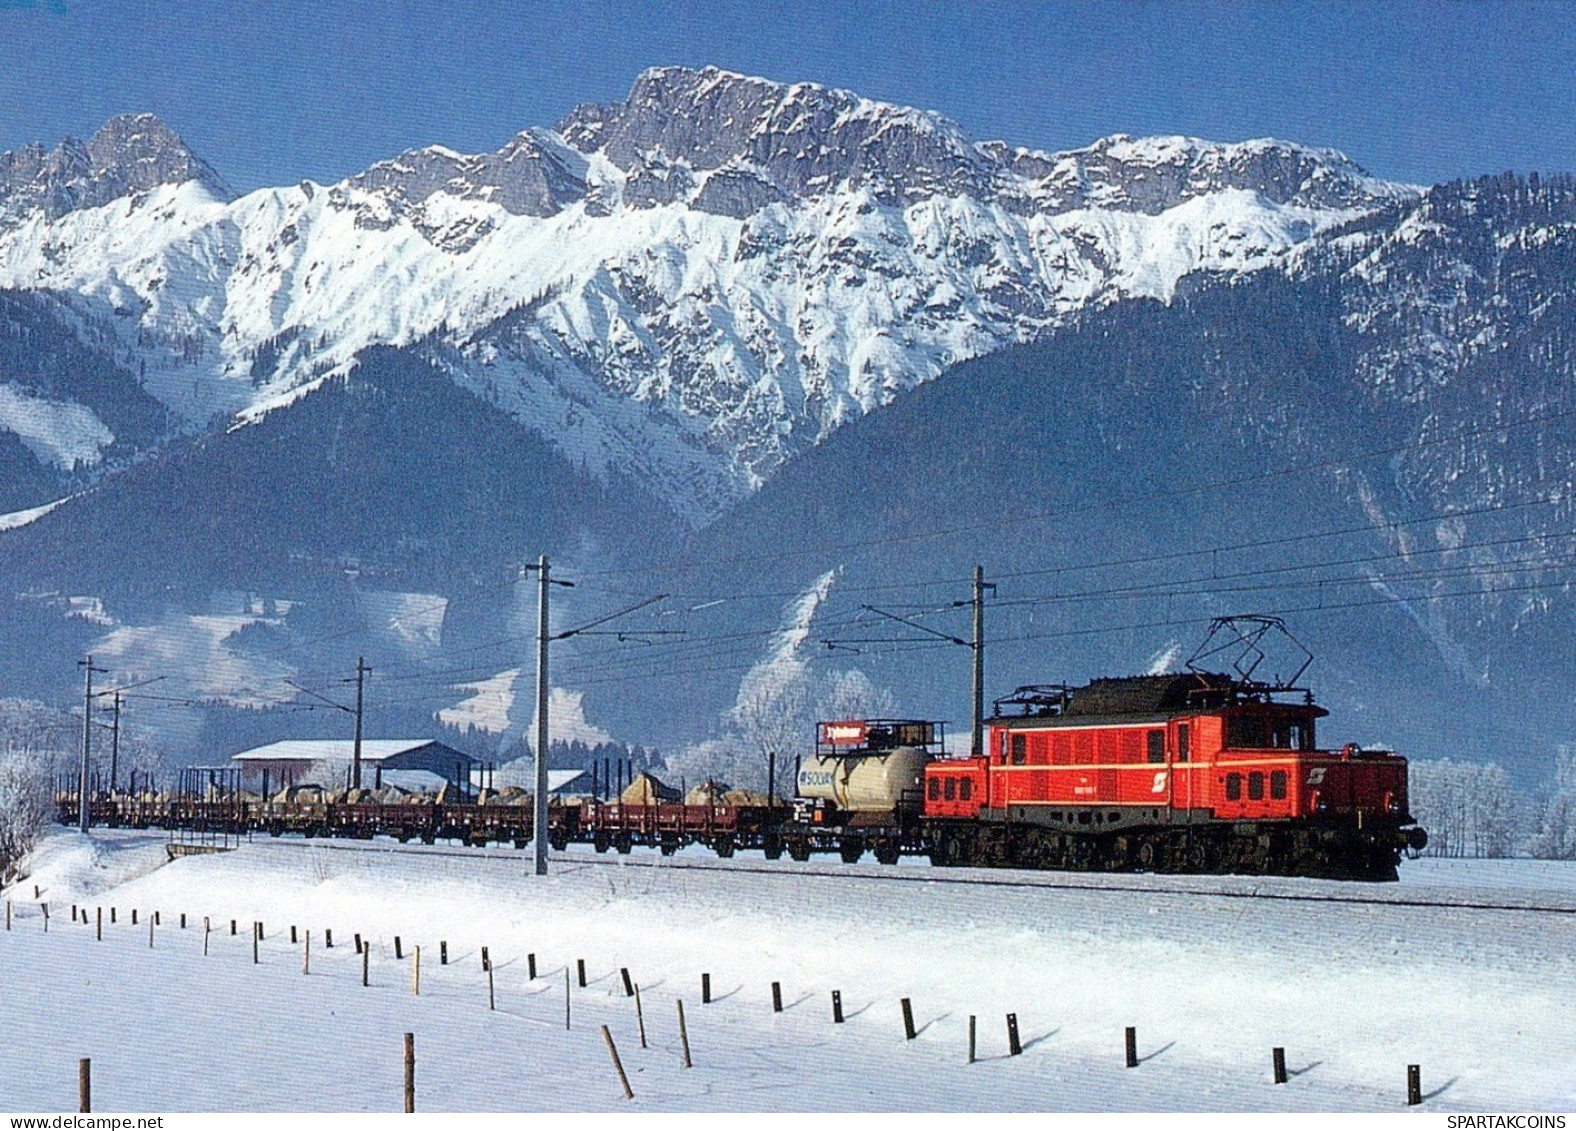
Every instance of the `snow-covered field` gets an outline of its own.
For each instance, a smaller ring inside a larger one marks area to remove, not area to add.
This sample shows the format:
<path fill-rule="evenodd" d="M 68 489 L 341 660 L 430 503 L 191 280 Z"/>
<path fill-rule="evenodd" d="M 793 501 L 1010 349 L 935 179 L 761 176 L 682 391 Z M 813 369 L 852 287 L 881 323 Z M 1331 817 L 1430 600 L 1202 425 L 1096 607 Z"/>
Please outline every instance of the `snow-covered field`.
<path fill-rule="evenodd" d="M 725 866 L 707 856 L 556 854 L 548 878 L 530 876 L 528 852 L 261 839 L 230 853 L 166 861 L 163 834 L 52 832 L 35 854 L 31 876 L 11 890 L 12 926 L 0 941 L 0 1111 L 42 1114 L 75 1110 L 78 1057 L 92 1057 L 95 1107 L 102 1112 L 400 1111 L 403 1033 L 416 1034 L 418 1111 L 1405 1111 L 1407 1064 L 1421 1064 L 1426 1111 L 1576 1110 L 1576 866 L 1530 862 L 1408 861 L 1399 886 L 1225 877 L 1099 877 L 763 862 L 742 855 Z M 600 1032 L 608 1026 L 635 1093 L 626 1101 Z M 104 910 L 104 938 L 71 917 L 71 905 Z M 676 1001 L 683 1000 L 694 1067 L 682 1067 Z M 570 986 L 570 1028 L 565 1027 L 566 975 L 582 958 L 590 984 Z M 1271 1082 L 1271 1047 L 1285 1046 L 1290 1082 Z M 1140 1066 L 1124 1067 L 1123 1028 L 1136 1025 Z M 647 1048 L 619 972 L 639 985 Z M 356 932 L 372 941 L 367 988 L 352 943 Z M 480 947 L 494 959 L 496 1008 L 490 1012 Z M 1016 1013 L 1023 1055 L 1008 1056 L 1006 1014 Z M 312 932 L 310 975 L 290 928 Z M 917 1038 L 905 1040 L 900 999 L 911 999 Z M 967 1064 L 969 1016 L 978 1017 L 978 1062 Z M 421 945 L 421 996 L 412 994 L 412 950 Z M 255 966 L 249 932 L 255 918 L 266 929 Z M 840 990 L 846 1023 L 832 1024 L 831 991 Z M 701 974 L 709 973 L 714 1001 L 701 1004 Z M 772 1011 L 772 982 L 780 982 L 783 1012 Z M 204 958 L 203 916 L 215 926 Z"/>

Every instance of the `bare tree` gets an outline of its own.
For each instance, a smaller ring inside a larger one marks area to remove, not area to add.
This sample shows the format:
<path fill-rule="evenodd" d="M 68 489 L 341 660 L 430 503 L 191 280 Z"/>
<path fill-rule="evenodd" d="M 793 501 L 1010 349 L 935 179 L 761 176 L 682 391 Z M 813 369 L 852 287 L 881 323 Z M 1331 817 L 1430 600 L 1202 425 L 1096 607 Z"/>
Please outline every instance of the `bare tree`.
<path fill-rule="evenodd" d="M 1411 762 L 1409 797 L 1413 814 L 1429 833 L 1428 854 L 1445 857 L 1508 857 L 1514 848 L 1516 821 L 1516 799 L 1507 773 L 1497 764 L 1460 763 L 1447 760 Z"/>
<path fill-rule="evenodd" d="M 1530 846 L 1532 855 L 1539 858 L 1569 860 L 1576 859 L 1576 746 L 1564 744 L 1557 747 L 1553 788 L 1548 800 L 1544 806 Z"/>

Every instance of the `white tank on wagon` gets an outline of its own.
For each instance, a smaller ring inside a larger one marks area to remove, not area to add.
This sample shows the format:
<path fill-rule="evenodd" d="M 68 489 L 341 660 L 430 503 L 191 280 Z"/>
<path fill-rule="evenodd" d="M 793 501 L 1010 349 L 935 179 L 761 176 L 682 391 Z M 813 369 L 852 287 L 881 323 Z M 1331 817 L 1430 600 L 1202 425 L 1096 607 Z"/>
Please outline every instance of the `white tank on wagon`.
<path fill-rule="evenodd" d="M 796 785 L 799 797 L 824 802 L 841 810 L 853 812 L 890 812 L 904 802 L 917 803 L 922 797 L 925 766 L 940 755 L 942 724 L 912 720 L 852 720 L 820 724 L 816 754 L 800 766 Z"/>

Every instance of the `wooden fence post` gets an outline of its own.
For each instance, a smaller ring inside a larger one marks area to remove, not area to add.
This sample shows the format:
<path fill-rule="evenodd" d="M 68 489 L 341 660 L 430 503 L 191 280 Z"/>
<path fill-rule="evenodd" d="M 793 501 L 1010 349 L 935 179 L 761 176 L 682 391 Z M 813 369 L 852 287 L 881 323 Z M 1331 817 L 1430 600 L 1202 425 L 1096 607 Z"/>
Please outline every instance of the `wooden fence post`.
<path fill-rule="evenodd" d="M 1407 1101 L 1408 1106 L 1416 1106 L 1422 1104 L 1422 1093 L 1420 1075 L 1420 1065 L 1412 1064 L 1407 1067 L 1407 1090 L 1408 1094 Z"/>
<path fill-rule="evenodd" d="M 491 962 L 488 947 L 483 946 L 480 951 L 482 967 L 484 971 L 491 971 Z"/>
<path fill-rule="evenodd" d="M 1125 1064 L 1127 1068 L 1136 1068 L 1139 1064 L 1137 1052 L 1136 1027 L 1125 1027 Z"/>
<path fill-rule="evenodd" d="M 565 1027 L 567 1031 L 571 1028 L 571 995 L 570 974 L 567 965 L 564 969 L 565 1003 Z"/>
<path fill-rule="evenodd" d="M 1019 1056 L 1022 1050 L 1019 1035 L 1017 1018 L 1015 1013 L 1010 1013 L 1006 1015 L 1009 1044 L 1009 1056 Z"/>
<path fill-rule="evenodd" d="M 362 968 L 362 983 L 363 987 L 369 986 L 369 966 L 370 946 L 364 946 L 361 953 L 363 959 Z"/>
<path fill-rule="evenodd" d="M 91 1098 L 91 1063 L 90 1058 L 80 1058 L 79 1063 L 79 1113 L 91 1113 L 92 1109 Z"/>
<path fill-rule="evenodd" d="M 969 1015 L 968 1022 L 968 1056 L 967 1063 L 972 1064 L 976 1062 L 976 1044 L 977 1022 L 976 1015 Z"/>
<path fill-rule="evenodd" d="M 577 960 L 577 969 L 578 983 L 581 988 L 587 987 L 587 977 L 585 963 L 585 959 L 581 958 Z"/>
<path fill-rule="evenodd" d="M 831 990 L 832 1018 L 834 1024 L 842 1024 L 844 1021 L 841 992 L 838 990 Z"/>
<path fill-rule="evenodd" d="M 101 906 L 96 909 L 96 937 L 97 941 L 102 941 L 103 911 Z"/>
<path fill-rule="evenodd" d="M 910 998 L 901 998 L 901 1004 L 905 1034 L 907 1040 L 913 1040 L 917 1036 L 914 1022 Z"/>
<path fill-rule="evenodd" d="M 487 968 L 488 988 L 489 1011 L 495 1011 L 495 996 L 494 973 L 490 964 Z"/>
<path fill-rule="evenodd" d="M 680 998 L 677 1002 L 677 1010 L 683 1057 L 683 1067 L 688 1068 L 692 1066 L 683 1002 Z"/>
<path fill-rule="evenodd" d="M 634 986 L 634 997 L 637 1015 L 637 1020 L 642 1050 L 648 1048 L 646 1034 L 643 1017 L 643 1011 L 638 984 Z"/>
<path fill-rule="evenodd" d="M 446 940 L 440 940 L 440 965 L 448 965 L 448 957 L 447 944 Z"/>
<path fill-rule="evenodd" d="M 333 945 L 331 928 L 326 928 L 324 934 L 324 942 L 325 948 L 332 949 Z"/>
<path fill-rule="evenodd" d="M 1273 1047 L 1272 1052 L 1272 1063 L 1274 1084 L 1280 1085 L 1287 1082 L 1287 1073 L 1284 1047 Z"/>
<path fill-rule="evenodd" d="M 405 1113 L 415 1113 L 415 1042 L 413 1033 L 407 1031 L 404 1035 L 404 1107 Z"/>
<path fill-rule="evenodd" d="M 413 996 L 419 996 L 420 992 L 420 963 L 421 949 L 418 943 L 414 949 L 414 955 L 412 971 Z"/>
<path fill-rule="evenodd" d="M 711 977 L 710 973 L 702 973 L 701 977 L 702 997 L 702 1004 L 708 1004 L 711 1002 Z"/>
<path fill-rule="evenodd" d="M 632 983 L 631 976 L 627 967 L 620 967 L 620 973 L 626 998 L 634 995 L 634 991 Z"/>
<path fill-rule="evenodd" d="M 618 1054 L 611 1034 L 607 1025 L 601 1025 L 601 1031 L 614 1066 L 623 1088 L 626 1099 L 632 1100 L 634 1095 Z"/>
<path fill-rule="evenodd" d="M 534 981 L 537 977 L 537 967 L 536 954 L 533 952 L 528 954 L 528 979 Z"/>
<path fill-rule="evenodd" d="M 783 1011 L 781 988 L 780 982 L 775 981 L 771 983 L 773 1010 L 774 1013 L 779 1013 Z"/>
<path fill-rule="evenodd" d="M 204 916 L 203 956 L 207 957 L 209 953 L 209 939 L 211 931 L 210 917 Z"/>
<path fill-rule="evenodd" d="M 401 937 L 396 935 L 393 940 L 394 944 L 394 951 L 396 960 L 403 960 Z"/>

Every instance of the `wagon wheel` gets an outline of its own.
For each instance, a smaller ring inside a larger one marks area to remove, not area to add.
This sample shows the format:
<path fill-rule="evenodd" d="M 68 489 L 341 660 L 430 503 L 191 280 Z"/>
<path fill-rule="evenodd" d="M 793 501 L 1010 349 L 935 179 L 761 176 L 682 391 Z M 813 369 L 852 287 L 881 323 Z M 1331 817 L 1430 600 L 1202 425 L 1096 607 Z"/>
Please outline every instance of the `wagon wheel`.
<path fill-rule="evenodd" d="M 1212 854 L 1206 842 L 1198 837 L 1189 840 L 1184 854 L 1187 872 L 1204 872 L 1210 870 Z"/>
<path fill-rule="evenodd" d="M 864 844 L 859 839 L 844 839 L 839 844 L 839 850 L 842 861 L 848 864 L 856 863 L 864 853 Z M 808 851 L 803 858 L 808 859 Z M 802 859 L 796 855 L 794 859 Z"/>
<path fill-rule="evenodd" d="M 733 856 L 735 851 L 735 843 L 733 837 L 727 834 L 722 834 L 716 838 L 713 848 L 719 858 L 729 858 Z"/>
<path fill-rule="evenodd" d="M 881 865 L 895 865 L 900 857 L 900 851 L 897 845 L 889 842 L 877 845 L 874 851 L 875 858 Z"/>

